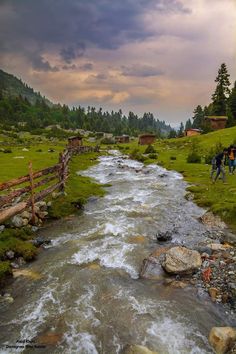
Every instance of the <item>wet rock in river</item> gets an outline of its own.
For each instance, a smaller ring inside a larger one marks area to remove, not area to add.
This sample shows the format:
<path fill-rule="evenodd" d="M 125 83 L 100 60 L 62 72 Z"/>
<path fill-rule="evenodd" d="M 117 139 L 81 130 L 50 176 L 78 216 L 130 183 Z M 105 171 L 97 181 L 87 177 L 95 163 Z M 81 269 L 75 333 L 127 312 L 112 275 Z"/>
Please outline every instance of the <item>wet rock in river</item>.
<path fill-rule="evenodd" d="M 165 275 L 161 266 L 158 258 L 157 257 L 149 256 L 148 258 L 143 260 L 143 262 L 140 273 L 140 277 L 142 278 L 149 279 L 153 279 L 157 280 L 162 279 Z"/>
<path fill-rule="evenodd" d="M 236 339 L 236 329 L 231 327 L 213 327 L 209 335 L 209 342 L 214 349 L 217 354 L 224 354 L 231 350 L 235 343 Z"/>
<path fill-rule="evenodd" d="M 148 349 L 147 347 L 139 345 L 127 345 L 124 349 L 123 354 L 158 354 L 155 350 L 155 352 Z"/>
<path fill-rule="evenodd" d="M 199 268 L 201 267 L 202 261 L 199 252 L 182 247 L 178 246 L 179 247 L 174 247 L 169 250 L 165 255 L 164 259 L 162 262 L 162 266 L 165 270 L 167 272 L 173 274 L 191 274 Z"/>
<path fill-rule="evenodd" d="M 172 239 L 172 233 L 169 231 L 165 231 L 167 232 L 158 232 L 156 235 L 157 241 L 160 242 L 164 242 L 171 241 Z"/>
<path fill-rule="evenodd" d="M 51 240 L 46 239 L 42 237 L 38 237 L 32 241 L 33 245 L 37 246 L 35 247 L 41 247 L 39 246 L 50 244 L 51 242 Z"/>

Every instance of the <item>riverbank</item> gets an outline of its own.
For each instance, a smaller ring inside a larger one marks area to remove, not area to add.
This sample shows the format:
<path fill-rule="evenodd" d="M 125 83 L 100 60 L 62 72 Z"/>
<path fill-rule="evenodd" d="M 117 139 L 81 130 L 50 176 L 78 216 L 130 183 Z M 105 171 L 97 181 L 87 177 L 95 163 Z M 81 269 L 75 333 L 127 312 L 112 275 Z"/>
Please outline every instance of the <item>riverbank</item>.
<path fill-rule="evenodd" d="M 136 157 L 147 165 L 154 163 L 164 167 L 169 170 L 173 170 L 182 174 L 184 178 L 190 185 L 187 190 L 192 193 L 193 199 L 198 205 L 211 211 L 216 215 L 220 216 L 223 221 L 234 231 L 236 231 L 236 175 L 229 175 L 227 165 L 226 168 L 226 184 L 222 184 L 222 180 L 218 180 L 214 185 L 210 178 L 211 165 L 209 161 L 205 161 L 214 155 L 216 149 L 222 149 L 236 142 L 236 127 L 231 128 L 225 129 L 210 133 L 193 137 L 186 137 L 173 139 L 157 140 L 153 145 L 155 151 L 151 153 L 145 154 L 148 145 L 140 146 L 136 140 L 128 144 L 120 144 L 119 147 L 125 153 L 130 154 L 134 158 Z M 187 163 L 187 157 L 195 149 L 201 160 L 197 163 Z"/>
<path fill-rule="evenodd" d="M 98 162 L 99 153 L 92 152 L 74 156 L 69 165 L 70 174 L 66 184 L 65 192 L 54 196 L 54 198 L 49 197 L 47 201 L 50 201 L 50 207 L 47 208 L 45 220 L 62 218 L 80 212 L 84 205 L 91 196 L 103 196 L 105 193 L 103 186 L 97 183 L 90 178 L 80 175 L 79 172 L 85 170 Z M 12 268 L 23 265 L 27 262 L 35 259 L 39 251 L 38 247 L 34 243 L 33 241 L 37 235 L 38 228 L 32 227 L 30 224 L 25 227 L 17 228 L 10 221 L 6 223 L 6 227 L 2 227 L 0 234 L 0 286 L 3 286 L 8 278 L 12 276 Z"/>

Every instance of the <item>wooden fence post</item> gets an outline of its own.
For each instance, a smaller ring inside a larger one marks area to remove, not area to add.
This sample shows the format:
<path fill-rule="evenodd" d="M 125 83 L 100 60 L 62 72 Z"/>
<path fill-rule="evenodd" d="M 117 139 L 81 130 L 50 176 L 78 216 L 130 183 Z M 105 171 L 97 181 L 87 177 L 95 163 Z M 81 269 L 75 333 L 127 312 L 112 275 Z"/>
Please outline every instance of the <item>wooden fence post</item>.
<path fill-rule="evenodd" d="M 34 191 L 34 185 L 33 174 L 32 165 L 32 161 L 30 161 L 29 164 L 29 170 L 30 184 L 31 200 L 32 220 L 31 218 L 32 224 L 35 224 L 36 218 L 35 212 L 35 208 Z"/>

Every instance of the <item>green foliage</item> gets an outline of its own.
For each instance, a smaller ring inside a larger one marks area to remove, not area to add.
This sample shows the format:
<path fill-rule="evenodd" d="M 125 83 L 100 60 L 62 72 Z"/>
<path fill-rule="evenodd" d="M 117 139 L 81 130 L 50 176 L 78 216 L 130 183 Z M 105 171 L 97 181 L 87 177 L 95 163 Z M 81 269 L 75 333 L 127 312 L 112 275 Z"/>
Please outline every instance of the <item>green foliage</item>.
<path fill-rule="evenodd" d="M 6 236 L 1 234 L 0 241 L 0 260 L 5 260 L 5 253 L 10 250 L 14 252 L 17 257 L 21 256 L 27 261 L 34 259 L 37 254 L 37 249 L 33 244 L 26 241 L 24 241 L 13 236 L 14 234 L 7 237 Z"/>
<path fill-rule="evenodd" d="M 175 129 L 171 129 L 168 136 L 169 139 L 174 138 L 178 137 L 177 136 L 177 133 Z"/>
<path fill-rule="evenodd" d="M 205 163 L 207 164 L 211 164 L 212 158 L 218 154 L 218 153 L 222 152 L 224 148 L 221 142 L 222 141 L 219 141 L 215 144 L 216 145 L 210 148 L 205 156 Z"/>
<path fill-rule="evenodd" d="M 164 122 L 156 119 L 151 112 L 145 113 L 140 118 L 131 111 L 128 116 L 123 115 L 121 109 L 117 112 L 108 112 L 101 109 L 96 110 L 95 107 L 88 107 L 87 111 L 80 106 L 72 109 L 65 105 L 61 106 L 60 104 L 54 105 L 32 89 L 13 76 L 0 71 L 0 80 L 3 84 L 0 88 L 0 123 L 6 127 L 17 126 L 20 130 L 29 131 L 36 135 L 45 135 L 48 137 L 56 137 L 60 139 L 68 137 L 70 135 L 76 135 L 72 132 L 66 132 L 65 130 L 85 129 L 90 131 L 93 137 L 95 132 L 100 132 L 99 137 L 103 137 L 103 132 L 111 133 L 115 135 L 127 134 L 136 136 L 141 133 L 146 132 L 152 132 L 159 136 L 161 131 L 168 133 L 171 127 Z M 46 132 L 42 129 L 48 126 L 56 126 L 52 129 Z"/>
<path fill-rule="evenodd" d="M 74 156 L 69 166 L 70 170 L 70 174 L 66 184 L 65 195 L 62 195 L 54 200 L 50 209 L 49 213 L 50 217 L 57 218 L 64 217 L 77 212 L 81 209 L 90 196 L 103 196 L 105 192 L 101 185 L 100 185 L 95 182 L 90 178 L 79 175 L 79 171 L 84 170 L 97 163 L 97 157 L 100 156 L 96 153 L 87 153 L 76 156 Z"/>
<path fill-rule="evenodd" d="M 174 161 L 175 160 L 177 159 L 176 156 L 170 156 L 170 160 Z"/>
<path fill-rule="evenodd" d="M 146 154 L 155 153 L 156 153 L 156 152 L 155 148 L 151 145 L 148 145 L 144 153 Z"/>
<path fill-rule="evenodd" d="M 215 80 L 216 83 L 217 81 L 217 85 L 214 93 L 212 96 L 213 105 L 212 106 L 212 114 L 219 115 L 226 115 L 227 107 L 227 99 L 230 93 L 230 91 L 229 86 L 230 88 L 229 76 L 226 65 L 227 64 L 223 63 L 218 71 L 218 74 Z"/>
<path fill-rule="evenodd" d="M 199 153 L 199 145 L 196 140 L 194 140 L 192 141 L 191 150 L 187 157 L 187 162 L 190 163 L 201 163 L 201 155 Z"/>
<path fill-rule="evenodd" d="M 12 275 L 12 271 L 11 269 L 10 262 L 8 261 L 0 261 L 0 284 L 2 284 L 4 280 L 7 276 Z"/>
<path fill-rule="evenodd" d="M 101 144 L 109 144 L 107 145 L 111 144 L 114 144 L 115 142 L 113 138 L 110 138 L 106 137 L 101 140 Z"/>
<path fill-rule="evenodd" d="M 201 156 L 196 152 L 191 152 L 187 157 L 187 162 L 190 163 L 201 163 Z"/>
<path fill-rule="evenodd" d="M 157 159 L 158 157 L 159 156 L 155 153 L 150 153 L 148 157 L 151 159 Z"/>
<path fill-rule="evenodd" d="M 135 150 L 131 151 L 130 155 L 130 158 L 136 160 L 140 162 L 144 162 L 146 159 L 144 155 L 143 157 L 143 154 L 139 151 L 140 150 L 136 148 L 137 149 L 133 149 Z"/>

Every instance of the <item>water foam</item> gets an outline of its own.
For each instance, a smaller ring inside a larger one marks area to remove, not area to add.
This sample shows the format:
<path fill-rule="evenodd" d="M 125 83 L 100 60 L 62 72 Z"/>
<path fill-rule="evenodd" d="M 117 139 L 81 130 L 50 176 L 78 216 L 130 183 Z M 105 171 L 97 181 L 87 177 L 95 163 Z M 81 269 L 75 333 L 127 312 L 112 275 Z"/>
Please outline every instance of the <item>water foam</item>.
<path fill-rule="evenodd" d="M 89 263 L 98 260 L 102 266 L 109 268 L 113 268 L 124 269 L 132 278 L 136 279 L 139 275 L 137 269 L 129 263 L 127 258 L 127 254 L 131 252 L 135 247 L 134 245 L 128 244 L 112 237 L 108 237 L 102 240 L 97 240 L 92 242 L 88 245 L 83 246 L 77 253 L 73 255 L 71 262 L 73 264 L 77 264 L 79 265 Z"/>
<path fill-rule="evenodd" d="M 189 325 L 185 319 L 178 318 L 176 321 L 166 315 L 162 320 L 158 319 L 154 322 L 152 322 L 150 326 L 147 330 L 147 334 L 151 337 L 152 343 L 158 347 L 158 345 L 162 344 L 168 354 L 207 354 L 212 352 L 205 349 L 203 351 L 202 347 L 207 348 L 208 346 L 207 340 L 193 325 L 189 323 Z M 198 343 L 201 344 L 201 349 L 198 344 Z"/>

